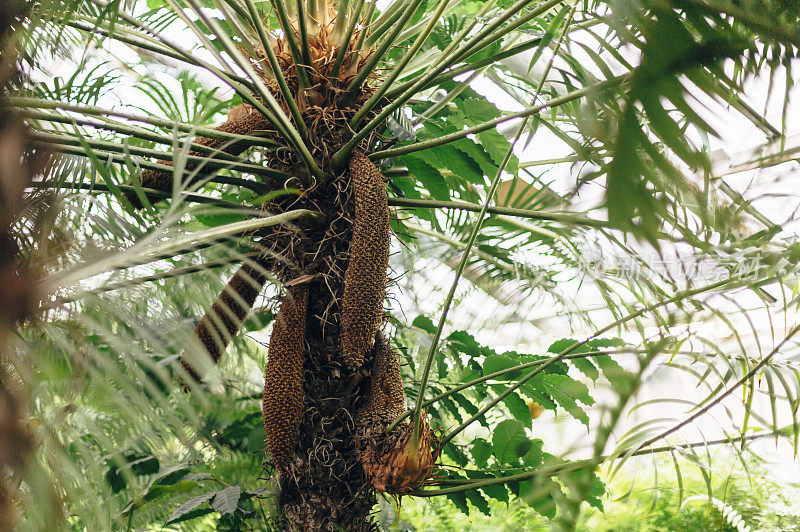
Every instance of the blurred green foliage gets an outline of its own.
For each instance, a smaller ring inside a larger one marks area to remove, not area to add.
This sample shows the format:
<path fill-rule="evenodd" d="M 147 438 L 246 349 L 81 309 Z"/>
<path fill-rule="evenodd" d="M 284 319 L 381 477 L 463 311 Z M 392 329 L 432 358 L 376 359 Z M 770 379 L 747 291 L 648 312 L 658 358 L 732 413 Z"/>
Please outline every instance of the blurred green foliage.
<path fill-rule="evenodd" d="M 737 470 L 728 477 L 718 477 L 713 485 L 713 497 L 732 509 L 731 516 L 740 516 L 742 524 L 737 529 L 715 504 L 709 504 L 706 482 L 699 470 L 687 463 L 681 465 L 686 500 L 691 494 L 698 498 L 681 505 L 678 484 L 674 474 L 665 474 L 658 488 L 654 488 L 652 483 L 640 480 L 635 484 L 631 468 L 626 468 L 610 486 L 611 500 L 604 500 L 603 509 L 589 508 L 583 514 L 576 530 L 586 532 L 683 532 L 706 531 L 736 532 L 741 530 L 786 531 L 800 531 L 800 485 L 783 483 L 768 479 L 769 465 L 749 463 L 751 477 Z M 443 499 L 404 499 L 393 523 L 383 530 L 402 531 L 406 530 L 445 531 L 457 530 L 492 531 L 502 532 L 550 530 L 550 522 L 514 496 L 507 504 L 493 500 L 489 500 L 490 516 L 472 510 L 468 516 L 457 511 L 452 503 Z M 665 472 L 670 466 L 666 460 L 658 460 Z"/>

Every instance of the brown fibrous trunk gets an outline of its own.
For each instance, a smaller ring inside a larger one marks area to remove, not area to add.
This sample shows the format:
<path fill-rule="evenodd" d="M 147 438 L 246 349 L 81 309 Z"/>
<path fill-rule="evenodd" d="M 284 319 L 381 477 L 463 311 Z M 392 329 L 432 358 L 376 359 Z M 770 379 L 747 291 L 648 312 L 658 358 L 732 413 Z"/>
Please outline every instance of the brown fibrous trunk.
<path fill-rule="evenodd" d="M 368 137 L 353 154 L 346 172 L 336 172 L 331 157 L 353 136 L 348 123 L 374 91 L 369 81 L 344 106 L 339 96 L 371 52 L 350 50 L 337 78 L 330 70 L 339 48 L 327 41 L 332 24 L 323 24 L 312 40 L 312 87 L 300 89 L 296 69 L 281 39 L 275 48 L 282 70 L 299 106 L 311 141 L 309 147 L 316 163 L 328 175 L 324 184 L 312 179 L 290 149 L 265 152 L 262 157 L 270 167 L 293 175 L 292 186 L 302 189 L 301 195 L 283 194 L 262 205 L 266 215 L 303 208 L 322 213 L 317 220 L 296 220 L 292 226 L 269 227 L 249 235 L 257 246 L 283 258 L 262 263 L 284 286 L 268 352 L 263 407 L 269 464 L 280 486 L 279 505 L 287 530 L 375 530 L 372 513 L 378 491 L 404 496 L 424 484 L 430 476 L 437 455 L 431 430 L 425 421 L 414 439 L 410 423 L 402 424 L 387 435 L 386 428 L 405 408 L 398 356 L 382 333 L 390 237 L 388 204 L 383 176 L 367 155 L 377 139 Z M 238 297 L 225 302 L 218 299 L 195 332 L 215 362 L 226 344 L 217 340 L 234 336 L 263 283 L 259 276 L 250 288 L 236 274 L 227 289 Z M 223 129 L 261 122 L 252 117 L 253 108 L 245 108 L 246 114 L 232 113 Z M 144 173 L 141 184 L 169 191 L 170 179 Z M 264 80 L 278 101 L 285 104 L 270 72 L 263 70 Z M 254 57 L 253 66 L 265 70 L 263 57 Z M 272 131 L 272 141 L 282 140 Z"/>

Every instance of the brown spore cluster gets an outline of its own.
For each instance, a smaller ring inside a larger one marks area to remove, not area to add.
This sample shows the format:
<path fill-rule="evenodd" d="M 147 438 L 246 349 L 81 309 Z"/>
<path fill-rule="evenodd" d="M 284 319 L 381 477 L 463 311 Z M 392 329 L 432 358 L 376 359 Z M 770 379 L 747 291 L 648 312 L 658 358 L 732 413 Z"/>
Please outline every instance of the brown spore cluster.
<path fill-rule="evenodd" d="M 244 135 L 251 135 L 257 132 L 272 129 L 271 125 L 262 114 L 256 111 L 250 106 L 243 104 L 231 109 L 228 116 L 228 120 L 213 129 L 225 133 L 232 133 Z M 146 189 L 152 189 L 167 192 L 172 190 L 174 178 L 173 173 L 152 169 L 144 169 L 137 178 L 140 186 Z M 197 137 L 195 143 L 232 156 L 237 156 L 243 153 L 247 148 L 249 144 L 217 138 Z M 144 207 L 137 194 L 132 192 L 125 195 L 135 208 L 139 209 Z M 199 170 L 191 177 L 195 182 L 204 176 L 204 172 Z M 205 153 L 195 150 L 191 150 L 188 155 L 202 157 Z M 196 170 L 196 165 L 187 163 L 187 170 Z M 159 160 L 160 164 L 171 165 L 171 161 Z"/>
<path fill-rule="evenodd" d="M 245 262 L 234 275 L 195 328 L 194 334 L 201 344 L 213 363 L 216 364 L 232 338 L 236 335 L 253 306 L 267 279 L 269 262 L 261 260 Z M 185 355 L 181 357 L 180 362 L 184 370 L 198 383 L 202 380 Z"/>
<path fill-rule="evenodd" d="M 276 468 L 281 471 L 286 471 L 294 456 L 300 419 L 303 407 L 303 389 L 302 385 L 306 320 L 306 314 L 308 303 L 308 290 L 306 286 L 299 286 L 288 289 L 283 299 L 272 330 L 265 374 L 265 385 L 263 395 L 263 415 L 267 444 Z"/>
<path fill-rule="evenodd" d="M 352 233 L 349 262 L 346 270 L 341 319 L 342 323 L 342 358 L 353 369 L 361 366 L 368 351 L 372 346 L 378 328 L 382 324 L 383 304 L 386 294 L 387 274 L 389 250 L 389 220 L 388 201 L 382 174 L 362 152 L 355 152 L 351 158 L 348 171 L 355 193 L 355 221 Z"/>
<path fill-rule="evenodd" d="M 372 360 L 369 383 L 363 406 L 358 410 L 356 417 L 356 423 L 360 430 L 373 431 L 377 428 L 381 431 L 404 412 L 405 402 L 401 376 L 400 360 L 398 356 L 382 333 L 378 332 L 372 353 Z"/>

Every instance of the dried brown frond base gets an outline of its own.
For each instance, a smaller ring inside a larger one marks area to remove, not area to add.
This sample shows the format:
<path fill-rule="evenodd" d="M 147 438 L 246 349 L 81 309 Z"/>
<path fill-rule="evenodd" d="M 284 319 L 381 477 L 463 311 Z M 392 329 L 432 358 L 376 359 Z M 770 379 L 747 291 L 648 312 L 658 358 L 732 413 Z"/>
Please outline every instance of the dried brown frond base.
<path fill-rule="evenodd" d="M 357 427 L 357 445 L 361 462 L 368 480 L 377 491 L 402 496 L 410 493 L 423 486 L 433 476 L 433 467 L 438 456 L 436 438 L 430 428 L 425 414 L 421 420 L 417 439 L 413 438 L 413 423 L 400 424 L 390 433 L 386 433 L 387 426 L 403 413 L 405 404 L 398 357 L 380 333 L 376 340 L 371 371 L 369 389 L 365 404 L 359 411 L 356 419 Z"/>
<path fill-rule="evenodd" d="M 379 434 L 374 437 L 365 437 L 362 441 L 362 463 L 368 478 L 375 489 L 381 492 L 401 496 L 410 494 L 427 484 L 433 477 L 435 463 L 438 458 L 438 449 L 437 440 L 428 423 L 427 418 L 423 413 L 417 438 L 413 438 L 413 423 L 406 423 L 398 426 L 389 434 Z"/>

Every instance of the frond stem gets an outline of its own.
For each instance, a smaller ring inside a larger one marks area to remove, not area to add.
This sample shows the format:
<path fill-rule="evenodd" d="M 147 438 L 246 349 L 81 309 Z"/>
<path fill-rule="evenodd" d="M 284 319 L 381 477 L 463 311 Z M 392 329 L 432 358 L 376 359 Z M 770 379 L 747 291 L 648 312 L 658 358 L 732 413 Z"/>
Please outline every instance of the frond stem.
<path fill-rule="evenodd" d="M 353 100 L 358 91 L 369 76 L 373 73 L 379 62 L 383 60 L 385 55 L 403 29 L 406 23 L 414 13 L 423 0 L 409 0 L 408 5 L 394 25 L 390 32 L 383 40 L 380 45 L 371 55 L 366 64 L 361 67 L 355 77 L 351 82 L 346 89 L 342 99 L 344 105 L 349 105 Z M 351 128 L 355 119 L 351 120 Z M 448 2 L 441 2 L 445 4 Z"/>
<path fill-rule="evenodd" d="M 454 487 L 434 490 L 419 490 L 413 493 L 412 496 L 428 497 L 444 495 L 509 482 L 524 480 L 538 477 L 542 478 L 573 471 L 593 464 L 595 459 L 585 459 L 527 471 L 512 475 L 483 479 L 459 479 L 445 480 L 441 483 L 455 486 Z M 630 456 L 639 456 L 673 451 L 675 449 L 686 449 L 750 441 L 771 437 L 785 436 L 792 426 L 788 426 L 778 430 L 745 436 L 739 436 L 699 442 L 692 442 L 663 447 L 639 449 L 631 453 Z M 601 457 L 599 461 L 603 462 L 614 456 L 613 455 Z"/>
<path fill-rule="evenodd" d="M 432 340 L 431 346 L 424 365 L 415 407 L 413 421 L 414 426 L 412 442 L 416 443 L 421 420 L 422 404 L 431 368 L 455 293 L 478 234 L 481 228 L 491 202 L 494 197 L 504 171 L 513 153 L 514 147 L 521 137 L 525 126 L 526 118 L 523 126 L 519 128 L 514 139 L 510 144 L 499 167 L 492 181 L 484 203 L 481 208 L 463 252 L 461 260 L 456 270 L 456 274 L 444 303 L 437 328 Z"/>
<path fill-rule="evenodd" d="M 65 124 L 88 127 L 98 130 L 108 131 L 153 142 L 157 144 L 174 145 L 176 139 L 174 136 L 170 137 L 155 133 L 146 129 L 107 119 L 103 121 L 81 117 L 77 117 L 39 111 L 31 109 L 20 109 L 20 115 L 36 120 L 56 124 Z M 189 146 L 190 150 L 195 152 L 211 154 L 217 158 L 236 162 L 240 158 L 214 148 L 193 142 L 181 141 Z M 230 140 L 225 146 L 236 141 Z"/>
<path fill-rule="evenodd" d="M 420 87 L 421 91 L 441 84 L 455 77 L 468 72 L 477 71 L 486 67 L 491 66 L 502 60 L 526 51 L 540 44 L 542 39 L 537 37 L 511 47 L 506 50 L 487 58 L 455 67 L 434 78 Z M 387 99 L 393 99 L 405 91 L 417 81 L 414 78 L 391 89 L 387 93 Z"/>
<path fill-rule="evenodd" d="M 164 272 L 125 280 L 107 284 L 76 294 L 66 297 L 57 298 L 51 303 L 46 304 L 48 308 L 54 308 L 61 305 L 75 302 L 84 298 L 143 284 L 182 276 L 207 270 L 217 269 L 232 264 L 240 264 L 243 259 L 255 258 L 262 254 L 259 252 L 251 252 L 238 256 L 218 259 L 197 265 L 177 268 Z"/>
<path fill-rule="evenodd" d="M 303 68 L 307 69 L 311 68 L 313 64 L 311 60 L 309 45 L 307 25 L 305 4 L 304 0 L 295 0 L 296 2 L 297 17 L 298 23 L 298 31 L 300 39 L 300 49 Z"/>
<path fill-rule="evenodd" d="M 245 0 L 251 18 L 256 29 L 263 48 L 267 56 L 270 67 L 275 77 L 284 100 L 287 104 L 293 119 L 301 134 L 307 138 L 307 132 L 306 127 L 299 109 L 286 80 L 270 42 L 265 26 L 258 12 L 253 0 Z"/>
<path fill-rule="evenodd" d="M 194 125 L 176 121 L 162 119 L 155 117 L 148 117 L 122 111 L 116 111 L 95 106 L 72 104 L 65 102 L 29 97 L 12 96 L 6 100 L 11 106 L 16 107 L 24 112 L 25 108 L 54 109 L 78 113 L 89 116 L 97 116 L 101 117 L 112 116 L 164 128 L 172 129 L 186 133 L 194 133 L 200 136 L 215 139 L 243 142 L 254 145 L 280 147 L 284 146 L 270 139 L 252 135 L 246 135 L 224 132 L 208 127 Z M 166 137 L 170 145 L 173 141 L 171 137 Z"/>
<path fill-rule="evenodd" d="M 358 39 L 353 50 L 357 53 L 363 48 L 365 40 L 367 36 L 369 28 L 370 28 L 373 14 L 376 7 L 377 0 L 371 0 L 368 5 L 362 21 L 362 29 L 360 30 Z"/>
<path fill-rule="evenodd" d="M 251 209 L 243 208 L 240 204 L 199 194 L 181 192 L 181 200 L 191 203 L 205 204 L 226 209 L 226 212 L 240 212 L 247 214 L 259 215 L 263 212 Z M 72 190 L 86 190 L 90 192 L 96 191 L 101 193 L 112 192 L 111 188 L 106 183 L 67 182 L 59 183 L 47 181 L 32 181 L 28 185 L 33 188 L 44 189 L 50 189 L 54 188 Z M 173 197 L 172 192 L 146 188 L 138 187 L 141 192 L 150 199 L 161 200 Z M 129 185 L 114 185 L 120 192 L 133 194 L 137 193 L 137 187 Z"/>
<path fill-rule="evenodd" d="M 263 184 L 255 181 L 238 178 L 230 176 L 220 176 L 218 175 L 206 180 L 222 184 L 228 184 L 248 189 L 257 194 L 263 194 L 268 191 L 267 187 Z M 74 146 L 43 141 L 33 141 L 42 145 L 55 152 L 79 156 L 87 156 L 85 149 L 80 146 Z M 125 165 L 133 161 L 132 157 L 117 153 L 101 150 L 93 150 L 93 154 L 99 159 L 103 159 L 109 162 Z M 141 160 L 134 162 L 138 167 L 168 173 L 175 173 L 177 168 L 168 165 Z M 196 175 L 196 170 L 190 170 L 184 169 L 182 175 L 186 177 L 191 177 Z"/>
<path fill-rule="evenodd" d="M 455 47 L 458 41 L 454 41 L 443 53 L 443 58 L 404 92 L 397 97 L 376 116 L 356 133 L 352 139 L 333 156 L 334 168 L 342 167 L 348 158 L 351 151 L 392 113 L 407 102 L 422 86 L 441 73 L 451 64 L 448 60 L 448 50 Z M 519 0 L 515 4 L 506 10 L 498 19 L 506 20 L 532 0 Z M 549 0 L 545 4 L 531 11 L 526 17 L 532 18 L 540 14 L 564 0 Z M 452 53 L 457 55 L 460 51 L 471 47 L 485 36 L 483 30 Z M 494 27 L 495 21 L 490 26 Z"/>
<path fill-rule="evenodd" d="M 566 225 L 570 225 L 612 229 L 616 228 L 607 221 L 594 219 L 582 216 L 566 213 L 560 213 L 495 206 L 491 206 L 487 208 L 488 213 L 507 216 L 562 223 Z M 402 198 L 389 198 L 389 206 L 440 209 L 455 209 L 473 212 L 481 212 L 482 205 L 466 202 L 448 201 Z"/>
<path fill-rule="evenodd" d="M 331 71 L 331 78 L 338 78 L 339 73 L 350 44 L 359 17 L 363 8 L 365 0 L 358 0 L 354 11 L 348 22 L 348 24 L 340 45 L 334 64 Z M 357 54 L 357 48 L 354 49 Z"/>
<path fill-rule="evenodd" d="M 725 279 L 704 286 L 679 292 L 671 297 L 646 306 L 623 317 L 597 330 L 583 341 L 577 342 L 559 353 L 542 364 L 510 386 L 496 398 L 447 435 L 442 441 L 442 445 L 448 442 L 510 394 L 514 392 L 528 381 L 543 371 L 590 341 L 623 324 L 663 306 L 729 285 L 734 286 L 739 280 Z"/>
<path fill-rule="evenodd" d="M 84 264 L 55 276 L 44 283 L 45 293 L 53 293 L 62 288 L 110 270 L 128 265 L 133 257 L 145 255 L 159 255 L 183 249 L 190 246 L 227 237 L 244 234 L 259 229 L 271 226 L 290 222 L 303 218 L 319 219 L 321 213 L 305 209 L 295 210 L 267 217 L 231 223 L 161 242 L 155 241 L 147 241 L 139 242 L 128 248 L 105 259 L 97 260 Z"/>
<path fill-rule="evenodd" d="M 444 12 L 448 5 L 450 0 L 441 0 L 438 7 L 423 30 L 398 64 L 393 66 L 389 75 L 381 84 L 367 102 L 363 105 L 352 119 L 350 123 L 355 130 L 361 121 L 384 96 L 391 84 L 395 81 L 425 42 Z"/>
<path fill-rule="evenodd" d="M 405 227 L 409 228 L 416 232 L 428 235 L 437 239 L 455 248 L 463 250 L 467 249 L 467 244 L 458 240 L 449 237 L 441 233 L 427 229 L 421 226 L 407 222 L 404 223 Z M 516 266 L 503 262 L 490 254 L 478 249 L 473 252 L 480 258 L 513 275 L 518 276 L 522 275 L 528 268 L 523 265 Z M 536 282 L 541 280 L 529 275 L 531 281 Z"/>
<path fill-rule="evenodd" d="M 375 161 L 431 148 L 459 140 L 473 134 L 489 130 L 505 122 L 520 118 L 526 118 L 539 113 L 543 110 L 556 107 L 579 99 L 600 90 L 604 90 L 618 85 L 627 79 L 628 73 L 607 80 L 601 81 L 584 88 L 550 100 L 542 104 L 531 106 L 521 111 L 507 114 L 497 118 L 457 132 L 432 139 L 390 149 L 378 151 L 371 154 L 370 158 Z"/>
<path fill-rule="evenodd" d="M 679 430 L 683 427 L 693 422 L 711 409 L 757 374 L 781 349 L 788 341 L 800 331 L 800 325 L 795 325 L 778 344 L 749 371 L 744 375 L 735 383 L 729 387 L 707 404 L 682 421 L 657 435 L 652 437 L 641 444 L 642 447 L 647 447 Z"/>
<path fill-rule="evenodd" d="M 291 54 L 299 80 L 299 84 L 301 88 L 306 88 L 310 86 L 308 75 L 305 67 L 303 67 L 303 57 L 295 39 L 294 30 L 293 26 L 288 16 L 283 0 L 270 0 L 278 16 L 278 20 L 282 30 Z"/>
<path fill-rule="evenodd" d="M 324 179 L 324 173 L 316 163 L 308 149 L 308 139 L 303 137 L 286 116 L 280 106 L 262 80 L 244 57 L 240 53 L 226 33 L 216 21 L 206 16 L 195 0 L 186 0 L 190 5 L 194 7 L 198 14 L 208 27 L 213 31 L 228 54 L 232 57 L 239 67 L 249 75 L 253 80 L 263 101 L 271 108 L 269 112 L 263 104 L 254 98 L 248 102 L 262 112 L 267 118 L 271 117 L 275 120 L 274 125 L 294 147 L 298 156 L 304 163 L 313 176 L 320 179 Z M 302 120 L 298 126 L 304 128 Z"/>
<path fill-rule="evenodd" d="M 163 151 L 138 147 L 107 141 L 88 139 L 84 140 L 90 147 L 103 150 L 107 153 L 112 153 L 152 158 L 157 158 L 161 160 L 174 160 L 184 157 L 187 162 L 194 164 L 201 164 L 213 170 L 227 169 L 279 180 L 283 182 L 287 180 L 292 176 L 283 172 L 259 165 L 225 158 L 209 157 L 186 154 L 174 151 Z M 81 146 L 81 142 L 77 137 L 53 132 L 38 130 L 30 133 L 34 141 L 46 143 L 53 146 Z M 253 183 L 257 185 L 264 187 L 259 183 Z"/>
<path fill-rule="evenodd" d="M 117 10 L 116 14 L 123 20 L 140 31 L 151 36 L 158 42 L 170 49 L 174 51 L 177 56 L 173 54 L 164 54 L 177 60 L 180 60 L 204 68 L 218 76 L 219 68 L 193 56 L 190 52 L 166 38 L 158 31 L 143 23 L 121 10 Z M 249 85 L 249 81 L 239 76 L 232 72 L 225 74 L 245 86 Z M 89 0 L 100 8 L 108 9 L 109 3 L 102 0 Z M 165 53 L 162 51 L 156 51 L 156 53 Z M 111 34 L 112 38 L 117 37 Z M 139 34 L 138 38 L 143 38 Z"/>

